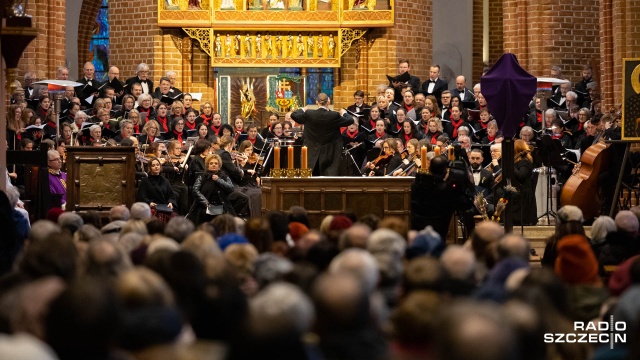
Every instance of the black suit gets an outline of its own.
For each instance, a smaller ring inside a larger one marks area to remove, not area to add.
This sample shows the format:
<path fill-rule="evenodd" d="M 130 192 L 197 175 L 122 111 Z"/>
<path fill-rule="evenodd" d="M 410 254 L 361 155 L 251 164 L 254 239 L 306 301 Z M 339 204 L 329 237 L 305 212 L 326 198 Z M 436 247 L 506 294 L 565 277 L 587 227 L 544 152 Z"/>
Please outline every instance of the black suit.
<path fill-rule="evenodd" d="M 340 127 L 345 127 L 354 123 L 354 118 L 341 116 L 338 112 L 328 110 L 324 108 L 320 108 L 316 110 L 307 110 L 306 112 L 301 109 L 294 111 L 291 115 L 292 119 L 301 124 L 305 124 L 304 139 L 304 145 L 308 147 L 308 167 L 314 170 L 317 165 L 319 168 L 319 174 L 322 176 L 336 176 L 338 173 L 339 159 L 342 149 L 342 145 Z"/>
<path fill-rule="evenodd" d="M 432 92 L 428 92 L 428 88 L 430 83 L 430 80 L 425 81 L 422 85 L 422 93 L 426 95 L 424 96 L 430 95 L 434 95 L 436 98 L 438 102 L 439 106 L 442 106 L 441 99 L 441 95 L 443 91 L 448 90 L 448 84 L 438 77 L 435 81 L 435 85 Z"/>
<path fill-rule="evenodd" d="M 148 86 L 149 91 L 145 93 L 150 94 L 152 93 L 154 88 L 153 85 L 153 81 L 149 79 L 145 80 L 146 81 L 141 80 L 138 76 L 136 76 L 126 80 L 126 85 L 130 85 L 125 87 L 125 91 L 127 94 L 131 94 L 131 85 L 134 83 L 138 83 L 142 84 L 145 81 Z M 144 90 L 144 86 L 143 88 L 143 94 L 144 92 L 145 94 Z"/>
<path fill-rule="evenodd" d="M 470 89 L 464 88 L 462 92 L 456 88 L 455 88 L 451 90 L 450 89 L 451 95 L 452 97 L 459 96 L 463 102 L 474 102 L 475 100 L 474 94 Z M 464 93 L 464 98 L 462 98 L 462 93 Z"/>
<path fill-rule="evenodd" d="M 236 166 L 231 157 L 230 153 L 226 149 L 221 149 L 215 152 L 222 158 L 221 169 L 229 175 L 234 185 L 234 191 L 227 195 L 227 198 L 233 207 L 238 216 L 244 217 L 248 217 L 249 213 L 249 198 L 236 187 L 242 180 L 244 172 Z"/>
<path fill-rule="evenodd" d="M 413 91 L 414 95 L 419 92 L 420 92 L 420 79 L 416 76 L 410 75 L 410 79 L 407 84 L 411 86 L 411 90 Z M 402 104 L 403 100 L 403 96 L 401 93 L 402 88 L 406 88 L 406 85 L 403 85 L 399 87 L 394 87 L 395 92 L 394 97 L 394 102 Z M 389 83 L 389 87 L 393 87 L 393 83 Z"/>
<path fill-rule="evenodd" d="M 88 103 L 85 99 L 82 93 L 83 87 L 88 84 L 97 89 L 102 85 L 102 83 L 94 78 L 95 79 L 89 80 L 88 80 L 84 77 L 80 79 L 75 82 L 81 83 L 84 85 L 83 86 L 79 86 L 75 88 L 75 95 L 81 100 L 81 104 L 86 106 L 89 107 L 86 105 L 93 106 L 94 101 L 98 98 L 96 97 L 93 98 L 91 103 Z"/>

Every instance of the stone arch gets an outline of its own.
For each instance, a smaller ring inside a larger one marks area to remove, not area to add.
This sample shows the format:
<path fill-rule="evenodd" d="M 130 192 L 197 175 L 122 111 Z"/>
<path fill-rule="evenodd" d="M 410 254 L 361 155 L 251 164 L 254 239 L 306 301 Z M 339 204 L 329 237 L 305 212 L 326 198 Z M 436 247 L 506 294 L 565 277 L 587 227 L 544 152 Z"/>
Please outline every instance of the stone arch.
<path fill-rule="evenodd" d="M 78 27 L 78 57 L 79 77 L 83 77 L 83 72 L 82 70 L 85 63 L 93 58 L 93 54 L 88 51 L 91 40 L 96 24 L 95 20 L 102 4 L 102 0 L 84 0 L 82 3 L 82 7 Z"/>

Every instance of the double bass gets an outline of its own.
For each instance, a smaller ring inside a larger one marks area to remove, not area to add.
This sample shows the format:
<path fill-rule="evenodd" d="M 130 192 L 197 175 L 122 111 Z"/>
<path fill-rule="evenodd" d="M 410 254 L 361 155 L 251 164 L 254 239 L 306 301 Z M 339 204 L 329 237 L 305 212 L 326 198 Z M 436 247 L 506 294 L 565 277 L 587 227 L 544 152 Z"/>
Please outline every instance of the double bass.
<path fill-rule="evenodd" d="M 600 194 L 599 176 L 602 172 L 610 167 L 613 153 L 613 149 L 611 149 L 611 144 L 607 144 L 600 140 L 599 142 L 589 147 L 580 158 L 579 170 L 574 172 L 569 178 L 563 188 L 561 193 L 560 200 L 560 205 L 574 205 L 578 207 L 582 210 L 584 219 L 592 219 L 599 215 L 602 205 L 603 200 Z"/>

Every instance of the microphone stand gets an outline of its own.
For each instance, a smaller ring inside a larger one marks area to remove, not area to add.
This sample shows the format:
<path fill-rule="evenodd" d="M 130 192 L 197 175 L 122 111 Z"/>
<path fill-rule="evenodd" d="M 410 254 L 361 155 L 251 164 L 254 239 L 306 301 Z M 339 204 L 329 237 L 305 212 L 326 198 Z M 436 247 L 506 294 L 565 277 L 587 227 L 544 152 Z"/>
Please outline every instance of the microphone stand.
<path fill-rule="evenodd" d="M 343 154 L 348 157 L 351 161 L 352 164 L 355 165 L 356 168 L 360 174 L 360 176 L 364 176 L 353 156 L 351 152 L 353 150 L 359 147 L 364 143 L 362 142 L 358 143 L 360 144 L 355 145 L 350 148 L 346 149 L 343 150 Z"/>

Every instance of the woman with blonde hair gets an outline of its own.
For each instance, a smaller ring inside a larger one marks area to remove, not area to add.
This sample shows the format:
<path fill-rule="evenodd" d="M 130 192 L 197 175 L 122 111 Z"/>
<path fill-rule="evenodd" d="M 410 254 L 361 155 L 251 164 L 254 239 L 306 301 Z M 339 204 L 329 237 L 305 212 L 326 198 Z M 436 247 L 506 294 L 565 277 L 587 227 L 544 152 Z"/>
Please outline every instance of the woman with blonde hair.
<path fill-rule="evenodd" d="M 533 184 L 532 175 L 534 166 L 531 154 L 531 149 L 527 143 L 520 139 L 514 141 L 514 171 L 513 180 L 516 180 L 512 183 L 518 190 L 518 194 L 507 204 L 512 208 L 507 210 L 513 213 L 514 225 L 535 225 L 537 222 L 537 212 L 535 195 L 533 189 Z"/>

